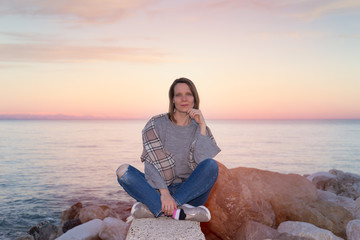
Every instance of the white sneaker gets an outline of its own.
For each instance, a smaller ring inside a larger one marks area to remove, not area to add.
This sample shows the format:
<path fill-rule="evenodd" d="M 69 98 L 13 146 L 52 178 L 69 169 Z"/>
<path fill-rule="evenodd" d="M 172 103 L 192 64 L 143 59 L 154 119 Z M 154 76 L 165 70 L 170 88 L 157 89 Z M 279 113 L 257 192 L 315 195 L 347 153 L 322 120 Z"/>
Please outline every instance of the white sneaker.
<path fill-rule="evenodd" d="M 154 218 L 154 216 L 151 212 L 146 205 L 140 202 L 136 202 L 132 207 L 131 211 L 131 215 L 132 215 L 134 219 L 143 218 Z"/>
<path fill-rule="evenodd" d="M 183 209 L 186 215 L 186 216 L 185 220 L 189 220 L 201 222 L 208 222 L 211 220 L 211 216 L 210 212 L 205 206 L 201 206 L 195 207 L 188 204 L 184 204 L 179 208 Z"/>

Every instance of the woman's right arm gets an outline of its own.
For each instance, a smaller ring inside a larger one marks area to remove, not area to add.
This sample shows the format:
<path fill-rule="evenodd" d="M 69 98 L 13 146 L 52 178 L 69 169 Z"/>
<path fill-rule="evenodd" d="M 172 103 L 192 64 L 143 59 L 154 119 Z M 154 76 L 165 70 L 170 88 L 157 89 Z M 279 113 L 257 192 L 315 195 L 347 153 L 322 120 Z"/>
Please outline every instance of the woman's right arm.
<path fill-rule="evenodd" d="M 170 193 L 165 182 L 158 172 L 154 166 L 146 161 L 145 162 L 145 177 L 151 186 L 160 191 L 161 197 L 162 210 L 165 214 L 166 215 L 171 216 L 173 213 L 176 208 L 177 210 L 177 205 Z"/>
<path fill-rule="evenodd" d="M 156 189 L 160 189 L 167 188 L 167 184 L 166 183 L 157 170 L 154 166 L 147 161 L 144 162 L 144 167 L 145 177 L 148 182 L 152 187 Z"/>

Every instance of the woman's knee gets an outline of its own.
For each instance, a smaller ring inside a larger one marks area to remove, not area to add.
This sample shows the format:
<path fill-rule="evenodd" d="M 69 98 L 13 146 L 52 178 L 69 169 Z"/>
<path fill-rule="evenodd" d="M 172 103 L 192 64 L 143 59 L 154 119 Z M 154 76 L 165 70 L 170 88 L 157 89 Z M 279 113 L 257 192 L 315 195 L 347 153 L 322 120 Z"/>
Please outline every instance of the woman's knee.
<path fill-rule="evenodd" d="M 203 161 L 206 166 L 208 170 L 209 171 L 213 171 L 214 173 L 218 173 L 219 167 L 217 161 L 216 161 L 213 159 L 207 159 Z"/>
<path fill-rule="evenodd" d="M 120 165 L 116 171 L 116 174 L 118 178 L 119 180 L 128 169 L 130 165 L 128 164 L 123 164 L 121 165 Z"/>

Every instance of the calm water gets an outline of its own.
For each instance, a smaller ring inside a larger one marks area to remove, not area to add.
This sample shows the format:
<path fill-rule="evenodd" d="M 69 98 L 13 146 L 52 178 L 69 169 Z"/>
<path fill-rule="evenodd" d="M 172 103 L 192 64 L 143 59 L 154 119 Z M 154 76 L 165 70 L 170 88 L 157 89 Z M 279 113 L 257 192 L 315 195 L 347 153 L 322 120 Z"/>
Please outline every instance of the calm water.
<path fill-rule="evenodd" d="M 117 166 L 123 163 L 129 163 L 142 170 L 142 165 L 139 159 L 142 150 L 141 141 L 141 132 L 146 120 L 120 121 L 5 121 L 0 121 L 0 239 L 11 239 L 24 233 L 33 225 L 46 220 L 58 225 L 61 212 L 79 201 L 109 203 L 120 200 L 127 200 L 128 198 L 116 181 L 115 172 Z M 333 120 L 329 121 L 208 121 L 218 144 L 223 151 L 215 158 L 230 168 L 242 166 L 287 173 L 307 174 L 319 171 L 327 171 L 332 168 L 360 174 L 360 120 Z"/>

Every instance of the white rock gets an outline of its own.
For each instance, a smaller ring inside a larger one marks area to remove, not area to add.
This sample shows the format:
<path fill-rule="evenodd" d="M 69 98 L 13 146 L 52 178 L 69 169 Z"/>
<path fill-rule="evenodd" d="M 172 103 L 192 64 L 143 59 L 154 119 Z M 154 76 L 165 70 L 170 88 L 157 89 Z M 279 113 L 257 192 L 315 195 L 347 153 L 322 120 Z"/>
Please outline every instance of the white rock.
<path fill-rule="evenodd" d="M 317 172 L 312 174 L 308 176 L 307 175 L 307 179 L 312 182 L 312 180 L 316 177 L 321 177 L 319 176 L 326 178 L 330 178 L 328 179 L 334 178 L 335 180 L 336 176 L 335 175 L 328 172 Z"/>
<path fill-rule="evenodd" d="M 331 192 L 320 190 L 318 190 L 318 200 L 322 201 L 326 201 L 331 202 L 343 207 L 350 212 L 353 216 L 355 219 L 355 201 L 352 199 L 347 197 L 339 196 Z"/>
<path fill-rule="evenodd" d="M 277 230 L 281 233 L 287 233 L 292 235 L 301 237 L 305 237 L 316 240 L 344 240 L 341 238 L 336 236 L 331 232 L 325 229 L 323 229 L 319 228 L 312 224 L 304 222 L 288 221 L 284 222 L 282 222 L 279 226 Z"/>
<path fill-rule="evenodd" d="M 354 218 L 356 219 L 360 219 L 360 197 L 356 199 L 354 206 Z"/>
<path fill-rule="evenodd" d="M 99 237 L 103 240 L 124 240 L 126 237 L 127 232 L 129 224 L 126 223 L 120 220 L 115 218 L 108 217 L 103 220 L 103 227 L 99 234 Z"/>
<path fill-rule="evenodd" d="M 360 220 L 356 220 L 358 219 L 350 221 L 347 225 L 346 231 L 347 237 L 348 240 L 359 240 L 360 238 Z"/>
<path fill-rule="evenodd" d="M 89 240 L 98 239 L 98 235 L 99 233 L 102 229 L 103 225 L 103 221 L 99 219 L 94 219 L 90 221 L 71 229 L 64 234 L 62 235 L 58 238 L 55 240 Z"/>

